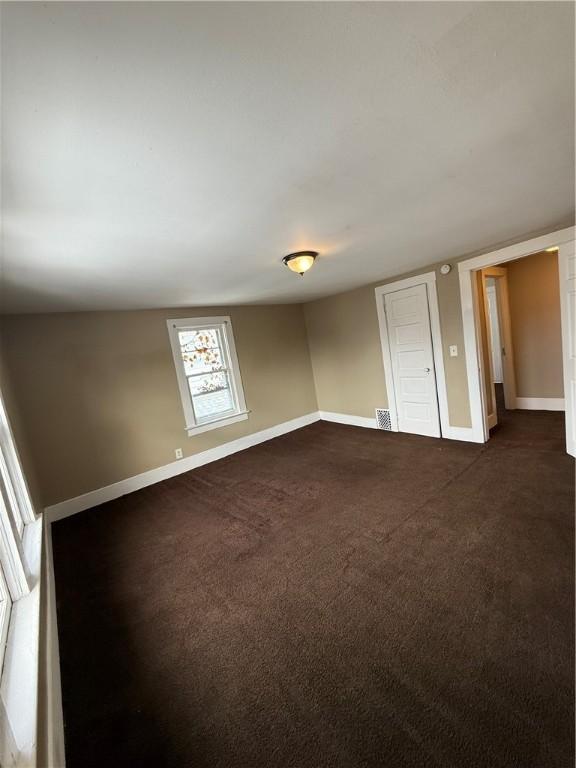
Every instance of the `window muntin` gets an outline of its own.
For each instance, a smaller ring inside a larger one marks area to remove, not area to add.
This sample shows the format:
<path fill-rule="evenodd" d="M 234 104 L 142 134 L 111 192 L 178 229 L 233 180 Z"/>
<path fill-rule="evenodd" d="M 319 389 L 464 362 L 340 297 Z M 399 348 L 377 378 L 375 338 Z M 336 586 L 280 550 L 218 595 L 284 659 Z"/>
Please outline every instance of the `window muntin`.
<path fill-rule="evenodd" d="M 7 463 L 4 458 L 2 445 L 0 443 L 0 481 L 1 491 L 4 497 L 4 502 L 10 513 L 13 524 L 19 537 L 22 538 L 24 530 L 24 521 L 17 496 L 8 467 Z"/>
<path fill-rule="evenodd" d="M 8 634 L 8 630 L 12 603 L 4 575 L 1 564 L 0 565 L 0 675 L 2 668 L 4 655 Z"/>
<path fill-rule="evenodd" d="M 189 433 L 210 425 L 224 425 L 229 420 L 237 420 L 246 414 L 246 410 L 239 367 L 236 354 L 231 323 L 228 317 L 169 320 L 168 325 L 186 422 Z"/>
<path fill-rule="evenodd" d="M 29 592 L 29 588 L 24 561 L 22 536 L 19 536 L 17 526 L 6 502 L 6 495 L 2 480 L 0 477 L 0 561 L 12 600 L 15 601 Z"/>
<path fill-rule="evenodd" d="M 35 521 L 35 515 L 26 481 L 23 474 L 3 399 L 0 391 L 0 481 L 5 489 L 12 517 L 21 537 L 25 524 Z"/>

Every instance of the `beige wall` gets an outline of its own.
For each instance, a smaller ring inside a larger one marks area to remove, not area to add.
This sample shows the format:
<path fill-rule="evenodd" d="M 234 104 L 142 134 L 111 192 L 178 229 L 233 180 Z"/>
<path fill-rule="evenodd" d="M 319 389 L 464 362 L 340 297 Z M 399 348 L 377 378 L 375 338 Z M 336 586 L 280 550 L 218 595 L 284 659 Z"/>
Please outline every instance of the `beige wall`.
<path fill-rule="evenodd" d="M 374 288 L 414 274 L 435 271 L 443 346 L 450 424 L 457 427 L 470 427 L 470 419 L 457 262 L 474 254 L 451 260 L 454 269 L 446 276 L 440 275 L 440 263 L 302 306 L 275 306 L 10 316 L 3 318 L 1 370 L 9 370 L 7 393 L 18 443 L 29 479 L 37 477 L 38 499 L 47 506 L 173 461 L 177 446 L 188 456 L 318 409 L 372 418 L 376 407 L 388 406 L 382 358 Z M 187 438 L 165 321 L 169 317 L 214 315 L 231 314 L 250 418 L 246 421 Z M 546 276 L 543 272 L 544 258 L 530 257 L 535 265 L 529 273 L 523 259 L 508 265 L 520 397 L 562 397 L 557 267 L 555 258 L 548 259 Z M 526 334 L 538 333 L 542 343 L 534 349 Z M 526 296 L 529 286 L 540 285 L 540 295 Z M 449 345 L 458 345 L 458 357 L 448 355 Z"/>
<path fill-rule="evenodd" d="M 450 425 L 460 427 L 471 426 L 457 263 L 478 254 L 470 254 L 450 261 L 454 268 L 445 276 L 440 274 L 440 263 L 305 305 L 306 321 L 319 409 L 372 418 L 375 408 L 388 406 L 374 288 L 416 274 L 435 271 L 442 338 Z M 514 347 L 519 397 L 563 397 L 560 315 L 557 255 L 546 252 L 508 263 Z M 458 357 L 449 357 L 450 345 L 458 345 Z"/>
<path fill-rule="evenodd" d="M 319 406 L 320 410 L 364 416 L 374 416 L 374 407 L 387 407 L 387 399 L 373 289 L 369 288 L 360 289 L 310 303 L 305 306 L 310 351 Z"/>
<path fill-rule="evenodd" d="M 279 306 L 33 315 L 4 317 L 3 328 L 5 359 L 18 399 L 44 506 L 49 505 L 174 461 L 174 449 L 181 447 L 187 456 L 317 410 L 302 306 Z M 251 412 L 248 420 L 192 437 L 187 437 L 166 324 L 166 318 L 217 315 L 231 315 L 247 404 Z"/>
<path fill-rule="evenodd" d="M 509 297 L 517 393 L 517 397 L 564 398 L 558 261 L 557 253 L 542 252 L 505 264 L 508 275 Z"/>
<path fill-rule="evenodd" d="M 469 427 L 471 423 L 467 386 L 458 274 L 456 267 L 446 277 L 439 272 L 440 263 L 424 269 L 377 282 L 368 286 L 307 304 L 305 311 L 319 409 L 366 417 L 374 417 L 374 408 L 388 406 L 385 382 L 375 295 L 374 288 L 414 274 L 436 271 L 438 299 L 450 420 L 452 426 Z M 459 357 L 449 357 L 448 350 L 450 345 L 458 345 Z"/>

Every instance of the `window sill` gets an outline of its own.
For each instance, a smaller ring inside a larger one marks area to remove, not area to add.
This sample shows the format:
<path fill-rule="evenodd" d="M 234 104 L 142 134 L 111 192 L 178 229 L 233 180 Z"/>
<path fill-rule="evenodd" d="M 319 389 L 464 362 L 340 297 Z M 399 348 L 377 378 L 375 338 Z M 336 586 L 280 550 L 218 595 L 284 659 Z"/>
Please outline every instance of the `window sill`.
<path fill-rule="evenodd" d="M 191 437 L 216 428 L 224 427 L 248 419 L 249 411 L 242 411 L 244 412 L 237 413 L 231 416 L 225 417 L 208 423 L 186 428 L 188 436 Z"/>
<path fill-rule="evenodd" d="M 7 765 L 11 764 L 4 752 L 7 748 L 16 766 L 24 765 L 29 766 L 36 765 L 36 748 L 40 625 L 40 581 L 42 534 L 42 517 L 26 525 L 23 541 L 23 549 L 31 579 L 30 593 L 13 603 L 0 690 L 0 731 L 11 736 L 12 745 L 3 742 L 0 756 Z"/>

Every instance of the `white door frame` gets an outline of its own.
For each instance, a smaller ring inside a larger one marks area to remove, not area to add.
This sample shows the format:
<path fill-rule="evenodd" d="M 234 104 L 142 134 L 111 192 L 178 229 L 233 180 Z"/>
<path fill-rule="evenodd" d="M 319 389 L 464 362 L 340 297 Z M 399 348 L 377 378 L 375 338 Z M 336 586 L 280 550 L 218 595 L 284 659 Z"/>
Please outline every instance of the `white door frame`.
<path fill-rule="evenodd" d="M 481 380 L 482 374 L 482 357 L 479 352 L 478 293 L 474 274 L 479 270 L 531 255 L 555 246 L 559 246 L 559 267 L 560 275 L 564 274 L 564 262 L 567 258 L 567 250 L 561 247 L 576 239 L 576 227 L 569 227 L 463 261 L 458 263 L 468 386 L 473 437 L 475 442 L 486 442 L 489 436 L 486 421 Z M 562 334 L 563 340 L 568 338 L 569 330 L 567 326 L 566 312 L 562 312 Z M 563 301 L 562 294 L 565 286 L 561 286 L 561 302 Z"/>
<path fill-rule="evenodd" d="M 576 399 L 575 383 L 576 365 L 576 330 L 569 305 L 568 294 L 576 293 L 576 244 L 574 240 L 560 246 L 558 257 L 559 263 L 560 299 L 562 335 L 563 372 L 566 433 L 566 447 L 569 454 L 576 457 L 576 414 L 574 410 Z M 566 289 L 570 282 L 570 288 Z"/>
<path fill-rule="evenodd" d="M 510 308 L 507 269 L 500 267 L 492 267 L 484 271 L 495 279 L 496 299 L 500 336 L 502 375 L 502 381 L 504 392 L 505 408 L 511 410 L 515 409 L 517 405 L 514 354 Z"/>
<path fill-rule="evenodd" d="M 481 270 L 482 280 L 482 288 L 484 295 L 484 310 L 487 333 L 490 329 L 491 321 L 489 310 L 486 283 L 486 278 L 492 277 L 495 281 L 495 293 L 499 327 L 502 376 L 505 400 L 505 408 L 512 410 L 516 408 L 516 389 L 513 342 L 512 338 L 507 271 L 506 267 L 488 267 Z M 488 430 L 496 425 L 498 420 L 494 379 L 492 371 L 493 365 L 490 338 L 488 338 L 488 361 L 484 361 L 483 356 L 480 356 L 480 366 L 484 374 L 484 364 L 487 363 L 489 377 L 482 375 L 481 379 L 483 402 L 487 402 L 487 394 L 485 386 L 486 378 L 489 378 L 494 411 L 491 415 L 486 411 L 487 425 Z"/>
<path fill-rule="evenodd" d="M 498 301 L 496 279 L 487 277 L 485 289 L 488 308 L 490 331 L 490 342 L 492 361 L 492 374 L 494 383 L 503 384 L 502 357 L 502 347 L 500 329 L 500 315 Z M 493 284 L 488 284 L 489 279 L 493 280 Z"/>
<path fill-rule="evenodd" d="M 443 437 L 452 437 L 449 422 L 448 407 L 440 325 L 436 285 L 436 272 L 429 272 L 400 280 L 376 287 L 375 291 L 385 378 L 392 430 L 399 432 L 395 390 L 392 369 L 392 363 L 388 335 L 388 327 L 384 304 L 384 295 L 419 285 L 426 285 L 428 301 L 433 355 L 435 369 L 441 433 Z"/>

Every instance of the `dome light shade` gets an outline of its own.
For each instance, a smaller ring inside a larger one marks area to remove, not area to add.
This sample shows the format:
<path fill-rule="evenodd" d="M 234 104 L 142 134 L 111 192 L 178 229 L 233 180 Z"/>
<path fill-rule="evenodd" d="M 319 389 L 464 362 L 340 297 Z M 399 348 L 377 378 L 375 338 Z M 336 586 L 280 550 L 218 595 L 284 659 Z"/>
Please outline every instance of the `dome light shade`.
<path fill-rule="evenodd" d="M 306 271 L 310 269 L 313 265 L 318 253 L 313 251 L 299 251 L 301 252 L 296 252 L 283 257 L 282 261 L 288 268 L 302 276 Z"/>

